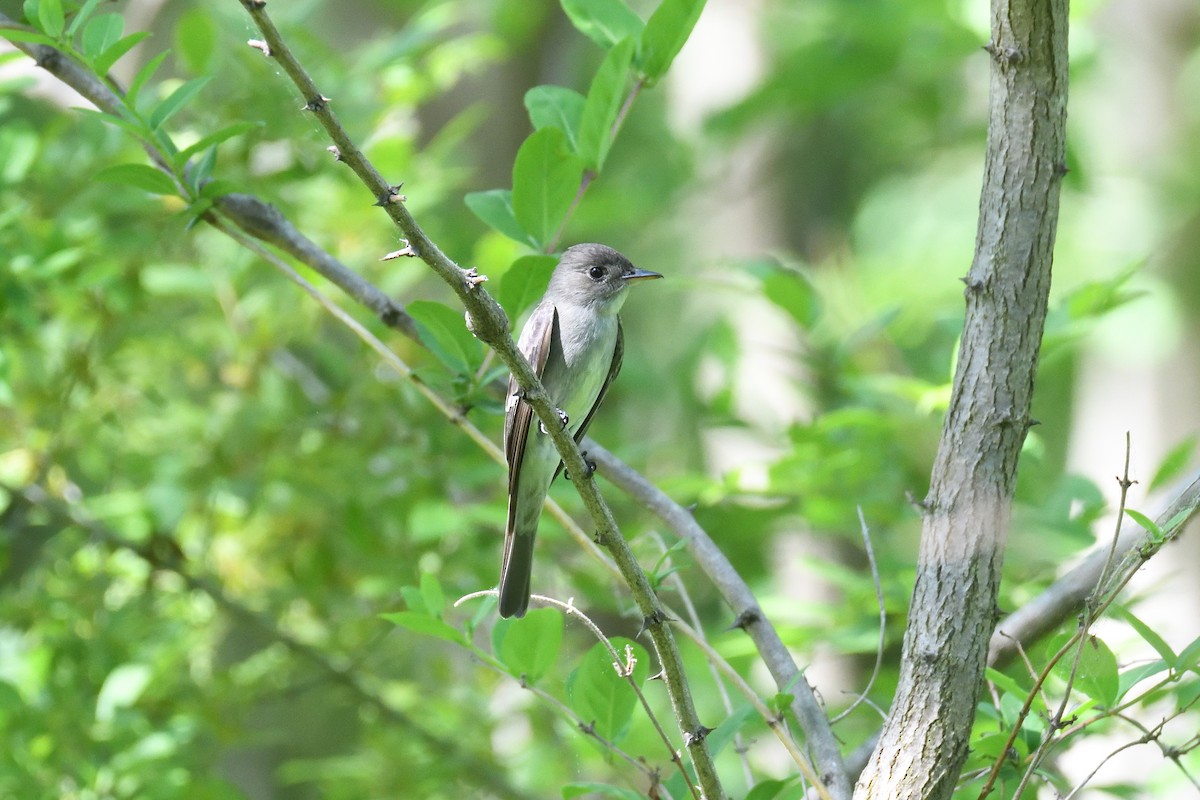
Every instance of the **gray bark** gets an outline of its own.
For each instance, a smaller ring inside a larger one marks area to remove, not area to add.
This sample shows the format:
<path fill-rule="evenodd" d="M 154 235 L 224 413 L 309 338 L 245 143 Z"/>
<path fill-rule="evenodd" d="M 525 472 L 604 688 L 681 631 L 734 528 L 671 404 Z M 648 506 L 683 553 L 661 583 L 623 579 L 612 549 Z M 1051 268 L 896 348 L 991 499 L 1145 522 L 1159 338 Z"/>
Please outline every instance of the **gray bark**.
<path fill-rule="evenodd" d="M 932 474 L 897 694 L 877 747 L 858 784 L 856 798 L 949 798 L 965 759 L 990 636 L 995 623 L 995 606 L 1019 453 L 1031 421 L 1029 413 L 1047 303 L 1061 178 L 1064 173 L 1068 0 L 992 0 L 992 38 L 986 48 L 992 59 L 988 137 L 975 255 L 966 283 L 966 317 L 950 403 Z"/>

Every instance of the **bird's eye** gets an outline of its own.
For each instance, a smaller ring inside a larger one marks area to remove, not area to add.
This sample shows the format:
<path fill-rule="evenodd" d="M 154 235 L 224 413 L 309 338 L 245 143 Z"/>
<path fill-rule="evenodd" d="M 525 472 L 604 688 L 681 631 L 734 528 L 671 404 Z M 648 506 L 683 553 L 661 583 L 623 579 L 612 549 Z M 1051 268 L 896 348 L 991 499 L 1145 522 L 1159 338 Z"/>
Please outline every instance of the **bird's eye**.
<path fill-rule="evenodd" d="M 587 271 L 591 279 L 598 282 L 604 278 L 606 271 L 602 266 L 593 266 Z"/>

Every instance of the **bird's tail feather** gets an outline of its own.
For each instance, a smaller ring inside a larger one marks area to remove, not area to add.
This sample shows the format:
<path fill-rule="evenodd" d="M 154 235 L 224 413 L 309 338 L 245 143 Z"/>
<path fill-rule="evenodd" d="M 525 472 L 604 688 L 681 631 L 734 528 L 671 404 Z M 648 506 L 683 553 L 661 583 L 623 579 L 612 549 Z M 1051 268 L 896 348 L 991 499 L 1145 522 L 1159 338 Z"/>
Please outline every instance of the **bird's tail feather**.
<path fill-rule="evenodd" d="M 499 586 L 499 612 L 502 617 L 523 617 L 526 612 L 529 600 L 534 539 L 533 533 L 519 533 L 510 529 L 506 534 Z"/>

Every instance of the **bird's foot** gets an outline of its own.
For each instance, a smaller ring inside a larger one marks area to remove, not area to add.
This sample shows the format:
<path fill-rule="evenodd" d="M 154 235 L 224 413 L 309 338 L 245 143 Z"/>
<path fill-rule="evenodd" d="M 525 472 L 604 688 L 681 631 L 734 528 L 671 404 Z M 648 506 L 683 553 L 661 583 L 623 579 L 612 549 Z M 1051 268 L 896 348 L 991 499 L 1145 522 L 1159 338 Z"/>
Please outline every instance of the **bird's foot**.
<path fill-rule="evenodd" d="M 597 467 L 596 462 L 588 458 L 587 451 L 580 451 L 587 469 L 587 476 L 590 477 L 595 474 Z M 565 470 L 564 475 L 565 479 L 569 481 L 571 480 L 570 472 Z"/>
<path fill-rule="evenodd" d="M 555 410 L 561 422 L 563 429 L 566 429 L 569 424 L 569 418 L 565 411 L 556 407 Z M 547 434 L 548 432 L 545 426 L 544 422 L 539 421 L 539 429 L 542 434 Z"/>

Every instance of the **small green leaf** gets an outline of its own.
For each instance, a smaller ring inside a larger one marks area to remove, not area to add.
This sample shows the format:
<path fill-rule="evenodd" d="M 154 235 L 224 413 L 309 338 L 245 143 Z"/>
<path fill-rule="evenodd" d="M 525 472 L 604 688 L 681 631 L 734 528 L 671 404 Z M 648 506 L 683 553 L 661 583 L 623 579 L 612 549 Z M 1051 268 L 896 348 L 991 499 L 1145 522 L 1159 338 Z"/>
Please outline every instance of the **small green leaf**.
<path fill-rule="evenodd" d="M 176 113 L 180 110 L 210 81 L 212 76 L 203 76 L 189 81 L 180 86 L 174 91 L 153 110 L 149 116 L 148 123 L 151 129 L 157 130 Z"/>
<path fill-rule="evenodd" d="M 147 165 L 135 164 L 122 164 L 106 168 L 95 174 L 94 179 L 98 181 L 129 185 L 154 194 L 167 195 L 177 195 L 178 191 L 170 177 L 158 170 Z"/>
<path fill-rule="evenodd" d="M 578 152 L 586 167 L 597 171 L 602 168 L 613 139 L 613 128 L 623 102 L 628 81 L 628 73 L 634 52 L 634 40 L 630 38 L 610 50 L 594 77 L 588 93 L 579 126 Z"/>
<path fill-rule="evenodd" d="M 739 707 L 717 725 L 715 729 L 707 736 L 706 741 L 710 751 L 714 757 L 720 754 L 723 750 L 743 728 L 750 719 L 756 716 L 754 707 L 748 703 Z"/>
<path fill-rule="evenodd" d="M 547 127 L 557 127 L 565 133 L 573 150 L 578 151 L 578 141 L 580 122 L 584 111 L 585 99 L 579 92 L 565 87 L 550 85 L 542 85 L 534 87 L 526 92 L 524 101 L 535 130 Z"/>
<path fill-rule="evenodd" d="M 262 126 L 262 122 L 254 122 L 244 121 L 235 123 L 219 130 L 204 137 L 180 151 L 175 159 L 175 167 L 181 167 L 193 156 L 198 153 L 232 138 Z"/>
<path fill-rule="evenodd" d="M 217 179 L 209 181 L 202 186 L 199 193 L 200 197 L 217 198 L 225 195 L 247 191 L 247 187 L 243 182 L 225 179 Z"/>
<path fill-rule="evenodd" d="M 598 643 L 588 651 L 580 664 L 569 676 L 565 687 L 569 705 L 585 722 L 594 723 L 597 734 L 615 743 L 627 733 L 637 699 L 627 679 L 618 674 L 611 655 L 603 643 Z M 649 672 L 649 658 L 644 648 L 628 639 L 615 638 L 611 641 L 624 662 L 626 658 L 626 646 L 631 647 L 635 661 L 632 677 L 639 686 L 643 684 Z"/>
<path fill-rule="evenodd" d="M 1197 442 L 1197 437 L 1193 435 L 1186 438 L 1178 444 L 1163 458 L 1147 488 L 1147 492 L 1152 492 L 1170 482 L 1179 476 L 1192 458 Z"/>
<path fill-rule="evenodd" d="M 429 572 L 422 572 L 420 578 L 420 591 L 425 608 L 432 616 L 441 619 L 445 606 L 445 595 L 436 576 Z"/>
<path fill-rule="evenodd" d="M 190 9 L 181 16 L 175 27 L 175 46 L 181 60 L 192 73 L 201 74 L 210 71 L 216 50 L 217 30 L 210 14 L 201 5 Z"/>
<path fill-rule="evenodd" d="M 1135 510 L 1126 508 L 1125 513 L 1144 529 L 1153 535 L 1156 540 L 1162 541 L 1165 535 L 1162 529 L 1151 519 L 1147 516 Z"/>
<path fill-rule="evenodd" d="M 381 614 L 381 618 L 398 626 L 419 634 L 433 637 L 465 646 L 467 642 L 463 633 L 456 628 L 428 614 L 412 611 L 397 612 Z"/>
<path fill-rule="evenodd" d="M 514 213 L 511 190 L 497 189 L 486 191 L 470 193 L 465 196 L 464 201 L 467 206 L 479 219 L 492 228 L 516 242 L 535 248 L 538 244 L 518 223 Z"/>
<path fill-rule="evenodd" d="M 493 630 L 493 644 L 496 656 L 502 661 L 513 675 L 532 683 L 538 682 L 550 669 L 556 660 L 563 636 L 563 615 L 555 609 L 543 608 L 531 610 L 522 619 L 500 620 Z"/>
<path fill-rule="evenodd" d="M 640 65 L 644 74 L 649 81 L 656 81 L 665 74 L 689 37 L 705 4 L 705 0 L 663 0 L 647 22 L 640 41 Z"/>
<path fill-rule="evenodd" d="M 188 183 L 193 192 L 198 194 L 205 185 L 205 181 L 210 177 L 215 166 L 216 158 L 216 147 L 209 149 L 186 175 Z"/>
<path fill-rule="evenodd" d="M 125 118 L 97 110 L 77 107 L 72 110 L 81 114 L 97 118 L 108 124 L 121 128 L 136 139 L 141 140 L 146 137 L 147 131 L 137 123 Z"/>
<path fill-rule="evenodd" d="M 521 228 L 533 238 L 539 250 L 549 243 L 562 223 L 578 192 L 583 170 L 580 160 L 574 155 L 564 132 L 555 127 L 546 127 L 531 134 L 521 146 L 514 162 L 512 202 L 515 217 Z"/>
<path fill-rule="evenodd" d="M 640 36 L 644 27 L 644 21 L 621 0 L 562 0 L 563 9 L 577 30 L 604 48 L 608 49 L 628 37 Z"/>
<path fill-rule="evenodd" d="M 564 785 L 562 789 L 562 797 L 566 800 L 582 797 L 600 797 L 613 798 L 617 800 L 644 800 L 645 795 L 639 792 L 625 788 L 594 782 L 579 782 Z"/>
<path fill-rule="evenodd" d="M 1175 665 L 1178 670 L 1191 670 L 1196 671 L 1199 664 L 1200 666 L 1200 638 L 1197 638 L 1185 647 L 1180 653 Z"/>
<path fill-rule="evenodd" d="M 1179 658 L 1163 638 L 1124 606 L 1119 604 L 1114 604 L 1113 609 L 1115 614 L 1129 623 L 1144 641 L 1150 645 L 1167 664 L 1174 665 Z"/>
<path fill-rule="evenodd" d="M 53 38 L 39 31 L 8 29 L 0 29 L 0 37 L 13 42 L 23 42 L 53 46 L 57 45 L 57 41 Z"/>
<path fill-rule="evenodd" d="M 1120 681 L 1116 659 L 1110 649 L 1097 636 L 1088 636 L 1086 640 L 1076 645 L 1082 648 L 1079 659 L 1075 685 L 1078 689 L 1101 706 L 1110 707 L 1115 703 L 1120 691 Z M 1055 673 L 1065 679 L 1075 663 L 1074 653 L 1068 653 L 1054 668 Z"/>
<path fill-rule="evenodd" d="M 452 371 L 459 374 L 471 374 L 483 360 L 483 346 L 467 329 L 463 315 L 443 304 L 431 301 L 413 301 L 406 306 L 409 313 L 415 320 L 422 340 L 440 361 Z"/>
<path fill-rule="evenodd" d="M 518 258 L 501 278 L 497 294 L 497 299 L 512 321 L 516 321 L 522 313 L 539 300 L 545 292 L 557 261 L 553 256 L 531 255 Z"/>
<path fill-rule="evenodd" d="M 746 795 L 745 800 L 774 800 L 785 787 L 787 783 L 786 781 L 774 779 L 769 779 L 756 784 Z"/>
<path fill-rule="evenodd" d="M 84 27 L 81 39 L 81 46 L 83 54 L 88 58 L 93 60 L 120 40 L 123 32 L 124 21 L 121 15 L 116 13 L 106 13 L 95 16 Z"/>
<path fill-rule="evenodd" d="M 150 32 L 137 32 L 121 39 L 105 50 L 93 60 L 92 67 L 98 75 L 106 75 L 120 58 L 140 42 L 149 37 Z"/>
<path fill-rule="evenodd" d="M 52 37 L 57 38 L 64 32 L 65 18 L 61 0 L 40 0 L 38 7 L 38 21 L 43 31 Z"/>
<path fill-rule="evenodd" d="M 1147 678 L 1168 670 L 1169 666 L 1159 658 L 1151 662 L 1140 664 L 1120 673 L 1118 698 L 1122 700 L 1126 697 L 1127 693 L 1139 683 Z"/>
<path fill-rule="evenodd" d="M 151 680 L 152 670 L 148 665 L 139 663 L 129 663 L 118 666 L 107 675 L 97 694 L 95 716 L 97 722 L 104 723 L 111 722 L 117 710 L 131 706 L 138 700 Z M 47 0 L 42 0 L 43 6 Z"/>
<path fill-rule="evenodd" d="M 813 288 L 806 277 L 797 271 L 773 267 L 763 276 L 763 292 L 768 300 L 787 313 L 803 328 L 807 329 L 815 323 L 817 309 L 817 299 Z"/>
<path fill-rule="evenodd" d="M 73 17 L 71 22 L 67 28 L 67 33 L 68 37 L 74 37 L 77 31 L 89 20 L 95 9 L 103 0 L 87 0 Z"/>
<path fill-rule="evenodd" d="M 126 94 L 126 103 L 131 108 L 135 108 L 141 91 L 168 55 L 169 51 L 163 51 L 152 58 L 141 68 L 132 80 Z"/>

